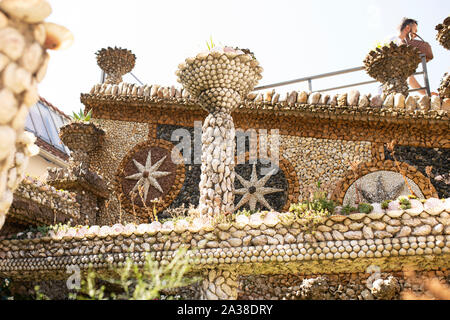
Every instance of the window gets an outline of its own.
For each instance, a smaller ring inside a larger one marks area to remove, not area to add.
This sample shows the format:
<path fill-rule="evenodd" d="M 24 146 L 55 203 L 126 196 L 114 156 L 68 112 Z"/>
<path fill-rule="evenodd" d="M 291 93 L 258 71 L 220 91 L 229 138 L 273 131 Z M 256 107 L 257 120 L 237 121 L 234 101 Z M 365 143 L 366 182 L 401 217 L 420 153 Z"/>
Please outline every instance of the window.
<path fill-rule="evenodd" d="M 25 129 L 28 131 L 32 131 L 30 132 L 36 133 L 36 130 L 32 121 L 30 114 L 28 114 L 26 118 L 25 127 Z"/>
<path fill-rule="evenodd" d="M 47 132 L 45 125 L 43 121 L 37 105 L 33 105 L 30 109 L 30 111 L 29 115 L 30 115 L 34 125 L 35 129 L 35 135 L 39 137 L 45 141 L 49 143 L 51 143 L 51 141 Z"/>
<path fill-rule="evenodd" d="M 38 102 L 38 106 L 45 124 L 48 133 L 51 141 L 54 146 L 60 148 L 58 149 L 63 149 L 63 148 L 62 144 L 58 135 L 58 131 L 52 118 L 51 113 L 48 107 Z"/>

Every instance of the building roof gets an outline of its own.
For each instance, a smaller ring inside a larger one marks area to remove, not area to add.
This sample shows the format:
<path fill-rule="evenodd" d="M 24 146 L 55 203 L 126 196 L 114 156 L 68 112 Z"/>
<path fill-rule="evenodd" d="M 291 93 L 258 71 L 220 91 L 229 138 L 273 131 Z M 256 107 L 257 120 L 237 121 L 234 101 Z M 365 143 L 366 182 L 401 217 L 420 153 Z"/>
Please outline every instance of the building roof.
<path fill-rule="evenodd" d="M 33 133 L 37 138 L 36 144 L 42 149 L 67 162 L 69 155 L 69 150 L 62 142 L 59 136 L 59 128 L 70 121 L 70 117 L 42 97 L 40 97 L 39 101 L 31 107 L 25 123 L 25 130 Z"/>

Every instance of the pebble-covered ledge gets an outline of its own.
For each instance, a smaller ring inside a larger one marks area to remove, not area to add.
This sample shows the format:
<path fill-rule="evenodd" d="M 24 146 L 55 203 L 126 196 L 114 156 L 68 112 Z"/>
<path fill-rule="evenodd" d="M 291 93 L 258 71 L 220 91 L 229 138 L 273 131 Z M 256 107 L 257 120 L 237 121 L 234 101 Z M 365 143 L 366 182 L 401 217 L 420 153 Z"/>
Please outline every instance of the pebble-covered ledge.
<path fill-rule="evenodd" d="M 267 212 L 254 214 L 250 216 L 238 215 L 233 223 L 224 223 L 213 226 L 210 220 L 194 218 L 189 223 L 187 219 L 138 225 L 90 226 L 50 232 L 49 236 L 41 238 L 31 236 L 27 240 L 0 240 L 0 276 L 25 280 L 48 279 L 66 279 L 66 266 L 76 264 L 83 270 L 87 270 L 90 264 L 94 269 L 108 271 L 111 264 L 120 266 L 128 256 L 142 266 L 148 251 L 161 263 L 168 263 L 176 250 L 182 246 L 188 247 L 188 255 L 192 260 L 193 271 L 204 272 L 203 298 L 237 298 L 238 275 L 295 273 L 300 274 L 314 274 L 347 272 L 364 272 L 367 267 L 376 264 L 385 272 L 400 270 L 410 264 L 421 270 L 437 267 L 450 268 L 450 198 L 443 200 L 431 198 L 423 202 L 411 199 L 411 209 L 401 210 L 398 200 L 391 202 L 387 210 L 382 210 L 380 204 L 373 204 L 374 209 L 370 214 L 352 213 L 347 216 L 338 214 L 327 217 L 313 232 L 301 228 L 301 222 L 294 221 L 290 213 Z M 228 293 L 224 296 L 216 291 L 218 278 L 222 273 L 226 274 Z"/>
<path fill-rule="evenodd" d="M 14 193 L 14 200 L 7 217 L 27 224 L 36 225 L 51 225 L 55 223 L 65 223 L 71 220 L 78 221 L 80 217 L 80 205 L 76 202 L 76 198 L 75 194 L 64 190 L 58 190 L 53 187 L 31 177 L 25 177 L 25 178 Z"/>
<path fill-rule="evenodd" d="M 316 92 L 310 93 L 303 91 L 294 91 L 286 93 L 283 98 L 273 90 L 262 93 L 250 93 L 240 106 L 235 112 L 242 112 L 263 111 L 290 113 L 310 113 L 310 116 L 315 116 L 326 119 L 328 113 L 332 117 L 361 115 L 363 118 L 378 117 L 399 119 L 408 118 L 443 120 L 448 121 L 450 117 L 448 113 L 450 109 L 450 99 L 437 96 L 409 96 L 405 98 L 402 94 L 391 94 L 385 97 L 378 95 L 361 95 L 356 89 L 346 93 L 332 96 Z M 134 104 L 149 103 L 163 103 L 180 104 L 185 108 L 200 109 L 195 100 L 183 89 L 153 85 L 139 86 L 135 84 L 122 83 L 118 85 L 106 84 L 96 84 L 88 94 L 81 94 L 82 103 L 89 105 L 93 102 L 126 103 Z"/>

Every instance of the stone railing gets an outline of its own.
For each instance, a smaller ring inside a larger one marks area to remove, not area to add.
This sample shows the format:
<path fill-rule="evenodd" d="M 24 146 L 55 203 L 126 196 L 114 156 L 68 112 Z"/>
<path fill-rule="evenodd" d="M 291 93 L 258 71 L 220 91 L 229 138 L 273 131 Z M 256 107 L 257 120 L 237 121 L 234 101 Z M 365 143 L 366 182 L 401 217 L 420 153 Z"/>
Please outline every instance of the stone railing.
<path fill-rule="evenodd" d="M 423 203 L 418 200 L 411 200 L 411 209 L 402 210 L 398 201 L 390 202 L 388 210 L 383 210 L 379 204 L 373 204 L 374 209 L 370 214 L 354 213 L 347 215 L 333 215 L 326 218 L 311 231 L 305 229 L 303 220 L 295 219 L 293 213 L 279 213 L 273 212 L 257 213 L 250 216 L 238 215 L 233 223 L 222 223 L 214 225 L 211 220 L 197 218 L 137 225 L 94 226 L 62 230 L 42 238 L 37 237 L 23 240 L 0 240 L 0 276 L 24 280 L 47 279 L 63 279 L 67 277 L 66 268 L 74 264 L 85 270 L 90 267 L 104 273 L 112 265 L 120 267 L 129 256 L 140 266 L 144 265 L 145 256 L 150 252 L 159 263 L 168 263 L 176 250 L 182 246 L 187 248 L 193 270 L 205 276 L 201 286 L 202 297 L 208 299 L 236 299 L 239 285 L 239 276 L 265 274 L 299 274 L 354 273 L 363 272 L 371 265 L 378 265 L 384 273 L 398 271 L 409 265 L 418 270 L 427 270 L 435 268 L 448 268 L 450 264 L 450 198 L 443 200 L 432 198 Z"/>
<path fill-rule="evenodd" d="M 14 194 L 14 200 L 7 219 L 6 226 L 10 219 L 22 224 L 35 226 L 44 225 L 52 225 L 56 223 L 67 223 L 71 221 L 75 223 L 80 221 L 80 206 L 76 201 L 76 194 L 65 191 L 58 190 L 53 187 L 29 177 L 26 177 L 18 188 Z"/>

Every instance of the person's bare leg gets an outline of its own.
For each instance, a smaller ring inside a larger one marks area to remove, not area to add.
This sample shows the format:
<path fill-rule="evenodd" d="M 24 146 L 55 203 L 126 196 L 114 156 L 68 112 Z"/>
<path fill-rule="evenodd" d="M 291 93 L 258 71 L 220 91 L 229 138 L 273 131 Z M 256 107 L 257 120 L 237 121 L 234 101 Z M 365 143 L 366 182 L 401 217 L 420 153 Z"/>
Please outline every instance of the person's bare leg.
<path fill-rule="evenodd" d="M 414 89 L 417 89 L 422 87 L 418 82 L 414 76 L 410 76 L 408 79 L 408 82 L 410 86 Z M 420 94 L 425 95 L 426 93 L 427 92 L 423 89 L 418 91 Z"/>

